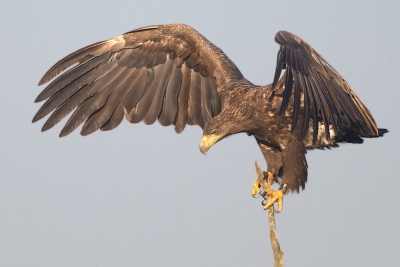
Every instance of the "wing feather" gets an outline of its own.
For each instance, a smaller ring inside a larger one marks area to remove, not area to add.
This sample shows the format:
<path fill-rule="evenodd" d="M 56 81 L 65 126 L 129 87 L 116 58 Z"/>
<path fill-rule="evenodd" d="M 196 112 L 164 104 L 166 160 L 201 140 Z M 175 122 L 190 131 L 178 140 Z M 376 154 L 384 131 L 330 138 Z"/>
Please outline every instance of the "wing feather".
<path fill-rule="evenodd" d="M 94 69 L 88 72 L 76 79 L 72 82 L 66 85 L 60 84 L 56 88 L 56 86 L 53 87 L 55 92 L 45 103 L 39 110 L 32 121 L 35 122 L 40 119 L 44 117 L 55 109 L 55 108 L 63 103 L 82 89 L 85 91 L 92 88 L 93 82 L 97 80 L 107 79 L 115 75 L 115 69 L 116 65 L 112 64 L 112 58 L 108 63 L 101 66 L 97 69 Z M 48 85 L 52 87 L 52 84 Z"/>
<path fill-rule="evenodd" d="M 199 125 L 203 128 L 203 123 L 201 115 L 201 91 L 200 93 L 201 85 L 201 78 L 200 74 L 197 68 L 197 71 L 191 71 L 191 80 L 189 96 L 188 117 L 188 124 L 190 125 L 194 125 L 198 124 Z"/>
<path fill-rule="evenodd" d="M 132 81 L 136 79 L 136 69 L 125 69 L 126 75 L 120 77 L 121 81 L 119 85 L 111 92 L 105 103 L 103 108 L 99 109 L 96 113 L 94 113 L 88 118 L 83 127 L 81 133 L 83 136 L 90 134 L 99 129 L 109 121 L 117 108 L 121 109 L 114 115 L 122 120 L 124 112 L 123 111 L 123 106 L 121 101 L 131 89 Z M 114 119 L 117 121 L 120 119 Z M 109 123 L 115 123 L 114 121 Z M 121 110 L 122 112 L 122 118 L 121 115 Z M 119 120 L 118 124 L 121 122 Z"/>
<path fill-rule="evenodd" d="M 175 124 L 175 130 L 177 133 L 181 133 L 185 127 L 186 124 L 188 120 L 188 116 L 189 96 L 191 80 L 191 69 L 186 65 L 188 64 L 183 64 L 182 67 L 182 76 L 183 74 L 181 89 L 178 96 L 178 111 L 177 118 Z"/>
<path fill-rule="evenodd" d="M 60 136 L 69 134 L 85 121 L 81 134 L 86 135 L 98 130 L 110 130 L 119 125 L 124 115 L 132 123 L 143 121 L 147 124 L 153 124 L 157 118 L 162 125 L 175 125 L 175 129 L 178 133 L 182 131 L 186 124 L 203 126 L 221 111 L 221 96 L 220 88 L 226 83 L 244 78 L 240 72 L 221 50 L 213 45 L 191 27 L 179 24 L 171 24 L 140 28 L 114 38 L 87 46 L 69 55 L 55 64 L 42 78 L 38 84 L 43 84 L 60 75 L 37 96 L 36 102 L 48 99 L 34 117 L 33 122 L 51 114 L 41 130 L 48 130 L 73 111 Z"/>
<path fill-rule="evenodd" d="M 134 108 L 129 114 L 130 120 L 128 120 L 132 123 L 137 123 L 143 120 L 145 116 L 150 108 L 154 97 L 153 97 L 158 87 L 165 65 L 166 64 L 161 64 L 156 66 L 149 71 L 144 92 L 139 98 L 138 102 Z"/>
<path fill-rule="evenodd" d="M 116 68 L 121 72 L 117 75 L 113 76 L 113 79 L 109 79 L 107 84 L 96 81 L 96 84 L 101 84 L 100 89 L 91 97 L 85 99 L 78 107 L 72 115 L 64 127 L 61 132 L 60 137 L 67 135 L 74 130 L 90 116 L 99 109 L 104 106 L 111 93 L 123 83 L 127 78 L 131 72 L 131 69 L 121 68 Z"/>
<path fill-rule="evenodd" d="M 320 96 L 320 91 L 319 93 L 318 88 L 312 76 L 310 78 L 310 85 L 311 91 L 314 97 L 314 103 L 316 108 L 314 111 L 322 120 L 324 124 L 326 136 L 329 141 L 330 136 L 329 127 L 329 121 L 326 115 L 326 109 L 324 109 L 324 107 L 322 103 L 324 98 Z M 314 121 L 315 124 L 318 121 Z"/>
<path fill-rule="evenodd" d="M 45 131 L 51 128 L 62 119 L 66 116 L 73 110 L 87 99 L 92 97 L 95 93 L 99 91 L 106 86 L 107 86 L 110 81 L 108 78 L 119 74 L 123 70 L 114 67 L 104 75 L 94 82 L 86 86 L 81 87 L 77 92 L 70 92 L 67 90 L 59 91 L 59 94 L 63 97 L 61 100 L 57 99 L 57 102 L 60 102 L 56 109 L 51 115 L 44 125 L 41 131 Z M 52 97 L 48 100 L 50 108 L 54 108 Z M 40 109 L 38 113 L 35 117 L 39 115 L 39 112 L 44 112 Z M 47 113 L 48 108 L 45 108 L 45 109 Z M 68 95 L 72 93 L 72 95 Z"/>
<path fill-rule="evenodd" d="M 133 109 L 136 105 L 140 98 L 144 93 L 147 81 L 148 71 L 145 67 L 141 69 L 136 69 L 134 73 L 134 77 L 132 78 L 131 87 L 124 98 L 120 101 L 125 109 L 126 109 L 127 113 L 127 118 L 130 122 L 129 115 Z"/>
<path fill-rule="evenodd" d="M 149 125 L 154 123 L 159 116 L 161 111 L 163 102 L 165 95 L 165 91 L 172 73 L 174 65 L 174 61 L 170 59 L 167 59 L 165 66 L 161 75 L 160 81 L 158 83 L 156 91 L 153 95 L 153 100 L 151 106 L 143 120 L 145 124 Z"/>
<path fill-rule="evenodd" d="M 211 98 L 210 82 L 210 78 L 205 76 L 201 75 L 201 91 L 200 89 L 201 95 L 201 112 L 203 124 L 206 125 L 208 122 L 212 117 L 212 112 L 210 100 Z"/>
<path fill-rule="evenodd" d="M 309 98 L 310 102 L 310 110 L 313 116 L 313 144 L 315 144 L 317 140 L 318 132 L 318 110 L 315 98 L 317 96 L 312 93 L 312 87 L 309 79 L 305 79 L 306 85 L 307 94 Z M 307 134 L 309 126 L 310 125 L 303 125 L 303 130 L 305 127 L 306 132 L 304 133 Z"/>
<path fill-rule="evenodd" d="M 165 93 L 164 101 L 161 113 L 159 119 L 160 125 L 167 126 L 173 124 L 175 120 L 177 114 L 178 108 L 178 97 L 181 86 L 182 80 L 182 73 L 181 68 L 175 67 L 173 70 L 168 83 Z"/>
<path fill-rule="evenodd" d="M 44 89 L 39 95 L 34 102 L 39 102 L 44 100 L 54 95 L 57 91 L 74 82 L 83 75 L 88 75 L 87 73 L 92 71 L 101 65 L 104 65 L 109 59 L 111 55 L 110 53 L 106 53 L 96 58 L 91 58 L 82 64 L 76 66 L 60 76 Z"/>
<path fill-rule="evenodd" d="M 292 132 L 295 128 L 301 111 L 299 107 L 299 100 L 304 97 L 304 113 L 307 113 L 307 118 L 303 119 L 300 136 L 302 140 L 306 137 L 310 121 L 308 116 L 313 116 L 314 144 L 316 141 L 315 132 L 318 127 L 318 121 L 315 116 L 322 120 L 325 125 L 325 134 L 329 140 L 330 135 L 329 130 L 331 124 L 335 132 L 339 130 L 339 125 L 350 127 L 357 131 L 360 135 L 373 136 L 379 135 L 377 126 L 370 113 L 354 93 L 349 85 L 334 68 L 329 65 L 314 49 L 303 40 L 297 36 L 288 32 L 280 31 L 275 35 L 275 41 L 281 45 L 277 57 L 277 63 L 272 88 L 274 91 L 279 79 L 282 69 L 286 68 L 286 72 L 284 86 L 283 98 L 279 114 L 283 115 L 291 101 L 291 97 L 294 83 L 295 94 L 293 104 Z M 306 98 L 309 103 L 305 104 Z"/>
<path fill-rule="evenodd" d="M 210 83 L 211 104 L 212 113 L 212 117 L 213 117 L 217 115 L 221 112 L 222 107 L 218 97 L 217 92 L 215 81 L 213 78 L 211 78 Z"/>
<path fill-rule="evenodd" d="M 303 90 L 304 94 L 304 105 L 303 110 L 304 108 L 304 113 L 302 127 L 300 139 L 303 140 L 307 134 L 309 126 L 310 120 L 310 101 L 309 96 L 310 94 L 308 89 L 306 85 L 306 82 L 303 76 L 298 73 L 297 72 L 299 83 L 300 81 L 300 86 Z M 294 128 L 292 125 L 292 130 L 295 129 L 295 125 Z"/>
<path fill-rule="evenodd" d="M 103 131 L 108 131 L 113 129 L 117 127 L 122 121 L 124 117 L 124 109 L 122 103 L 123 102 L 120 102 L 117 107 L 114 111 L 110 118 L 100 129 Z"/>
<path fill-rule="evenodd" d="M 286 73 L 285 89 L 283 93 L 283 98 L 281 107 L 279 113 L 280 117 L 285 112 L 288 106 L 290 99 L 293 87 L 293 75 L 292 68 L 290 67 L 288 67 Z"/>
<path fill-rule="evenodd" d="M 300 87 L 298 76 L 299 75 L 296 71 L 294 74 L 296 77 L 294 80 L 295 84 L 294 85 L 294 101 L 293 118 L 292 122 L 291 131 L 293 133 L 295 128 L 296 128 L 298 121 L 300 110 Z"/>

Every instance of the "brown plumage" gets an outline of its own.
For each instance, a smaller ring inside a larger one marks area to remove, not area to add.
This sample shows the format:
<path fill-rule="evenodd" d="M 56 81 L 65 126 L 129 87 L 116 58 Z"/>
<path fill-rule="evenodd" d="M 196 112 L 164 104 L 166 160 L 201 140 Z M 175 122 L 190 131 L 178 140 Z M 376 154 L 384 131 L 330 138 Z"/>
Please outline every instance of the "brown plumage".
<path fill-rule="evenodd" d="M 97 130 L 112 130 L 120 124 L 124 116 L 132 123 L 144 122 L 149 125 L 158 120 L 163 126 L 174 125 L 177 133 L 182 132 L 186 124 L 203 127 L 204 135 L 200 147 L 203 154 L 215 143 L 232 134 L 243 132 L 254 136 L 267 162 L 270 171 L 293 191 L 304 188 L 307 177 L 306 149 L 334 147 L 341 142 L 362 143 L 362 137 L 380 137 L 388 130 L 378 128 L 370 113 L 354 93 L 348 84 L 312 47 L 295 35 L 282 31 L 276 34 L 275 41 L 281 45 L 278 54 L 275 76 L 272 84 L 265 86 L 256 86 L 245 79 L 235 65 L 224 53 L 189 26 L 177 24 L 143 27 L 114 38 L 85 47 L 73 53 L 56 63 L 40 80 L 39 85 L 46 83 L 58 75 L 39 95 L 35 102 L 47 100 L 34 117 L 33 123 L 51 113 L 42 130 L 48 130 L 74 110 L 59 136 L 66 136 L 83 123 L 81 134 L 87 135 Z M 286 70 L 281 78 L 282 69 Z"/>

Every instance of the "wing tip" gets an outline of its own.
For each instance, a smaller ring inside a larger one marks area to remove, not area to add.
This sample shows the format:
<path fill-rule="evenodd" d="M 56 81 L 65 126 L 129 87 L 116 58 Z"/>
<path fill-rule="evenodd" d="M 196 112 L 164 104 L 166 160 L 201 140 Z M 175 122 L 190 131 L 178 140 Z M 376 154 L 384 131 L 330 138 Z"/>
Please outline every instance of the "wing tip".
<path fill-rule="evenodd" d="M 43 126 L 41 130 L 41 132 L 44 132 L 52 128 L 54 125 L 49 124 L 48 121 L 43 125 Z"/>
<path fill-rule="evenodd" d="M 46 74 L 40 79 L 40 80 L 38 84 L 38 86 L 40 86 L 48 82 L 49 80 Z"/>
<path fill-rule="evenodd" d="M 44 117 L 42 114 L 41 114 L 40 109 L 35 115 L 32 120 L 32 123 L 34 123 L 38 121 Z"/>
<path fill-rule="evenodd" d="M 98 127 L 94 127 L 93 124 L 89 124 L 85 123 L 80 132 L 81 136 L 87 136 L 93 133 L 99 129 Z"/>
<path fill-rule="evenodd" d="M 42 94 L 39 94 L 35 100 L 34 99 L 34 103 L 38 103 L 44 100 L 44 97 L 43 99 Z"/>
<path fill-rule="evenodd" d="M 64 129 L 60 132 L 59 137 L 60 138 L 61 138 L 66 136 L 70 133 L 64 130 L 66 129 Z"/>
<path fill-rule="evenodd" d="M 36 118 L 36 116 L 32 119 L 31 123 L 34 123 L 38 121 L 40 119 Z"/>

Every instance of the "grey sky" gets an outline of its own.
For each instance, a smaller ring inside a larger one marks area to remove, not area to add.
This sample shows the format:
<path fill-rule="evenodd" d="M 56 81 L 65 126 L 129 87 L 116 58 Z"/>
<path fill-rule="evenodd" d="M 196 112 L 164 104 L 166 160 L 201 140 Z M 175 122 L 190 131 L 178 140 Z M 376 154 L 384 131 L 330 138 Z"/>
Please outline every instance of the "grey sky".
<path fill-rule="evenodd" d="M 0 266 L 273 266 L 269 240 L 267 216 L 258 200 L 251 197 L 252 182 L 256 177 L 254 166 L 255 159 L 265 168 L 265 163 L 255 141 L 244 134 L 233 136 L 217 144 L 204 156 L 199 152 L 198 145 L 202 135 L 201 128 L 188 126 L 181 135 L 175 133 L 173 127 L 147 126 L 142 123 L 133 125 L 125 121 L 115 130 L 108 132 L 97 132 L 87 137 L 81 137 L 78 130 L 63 139 L 58 138 L 63 122 L 46 133 L 39 132 L 45 120 L 31 125 L 31 120 L 41 105 L 32 103 L 43 87 L 37 87 L 38 80 L 58 60 L 79 48 L 142 26 L 178 22 L 190 25 L 225 52 L 251 82 L 264 85 L 272 82 L 278 46 L 273 39 L 278 30 L 289 30 L 307 41 L 345 78 L 376 119 L 378 126 L 391 130 L 384 138 L 366 140 L 363 145 L 344 145 L 332 150 L 307 152 L 309 174 L 306 190 L 285 198 L 283 212 L 277 216 L 277 228 L 286 266 L 396 266 L 400 259 L 400 239 L 399 168 L 400 164 L 398 135 L 400 128 L 398 76 L 400 71 L 400 1 L 116 1 L 5 1 L 0 10 L 1 61 L 0 72 L 2 85 L 0 103 L 1 128 L 0 153 Z"/>

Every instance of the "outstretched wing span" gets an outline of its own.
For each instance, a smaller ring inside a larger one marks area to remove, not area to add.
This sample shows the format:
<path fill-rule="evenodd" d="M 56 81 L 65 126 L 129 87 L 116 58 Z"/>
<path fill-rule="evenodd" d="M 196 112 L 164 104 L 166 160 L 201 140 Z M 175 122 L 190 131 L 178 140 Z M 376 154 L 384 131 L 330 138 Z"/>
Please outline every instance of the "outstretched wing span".
<path fill-rule="evenodd" d="M 281 79 L 286 79 L 282 83 L 285 87 L 283 91 L 283 98 L 279 114 L 282 115 L 286 110 L 290 102 L 291 96 L 294 88 L 293 107 L 292 132 L 294 131 L 298 123 L 300 113 L 304 114 L 300 139 L 305 139 L 309 128 L 310 118 L 313 118 L 313 143 L 315 144 L 318 132 L 318 120 L 324 123 L 326 136 L 329 141 L 330 136 L 329 129 L 330 124 L 337 133 L 340 126 L 349 127 L 356 131 L 362 136 L 366 137 L 379 136 L 378 129 L 373 118 L 368 110 L 355 94 L 349 85 L 334 68 L 329 65 L 310 45 L 297 36 L 285 31 L 279 31 L 275 37 L 275 41 L 281 45 L 277 58 L 277 64 L 272 88 L 274 89 L 277 84 L 281 74 L 282 69 L 287 69 Z"/>
<path fill-rule="evenodd" d="M 85 121 L 81 134 L 87 135 L 97 130 L 111 130 L 119 125 L 124 116 L 132 123 L 143 121 L 147 124 L 152 124 L 158 119 L 162 125 L 175 125 L 176 132 L 181 133 L 186 124 L 203 126 L 221 111 L 221 99 L 218 93 L 221 86 L 233 79 L 242 79 L 241 73 L 222 51 L 208 41 L 191 27 L 179 24 L 151 26 L 135 30 L 114 38 L 85 47 L 73 53 L 56 63 L 40 80 L 39 85 L 44 84 L 63 72 L 40 93 L 35 102 L 47 100 L 34 117 L 34 122 L 52 113 L 44 125 L 42 131 L 48 130 L 71 112 L 74 111 L 59 136 L 68 135 Z"/>

